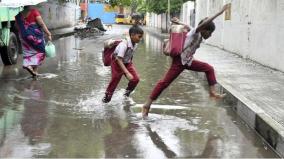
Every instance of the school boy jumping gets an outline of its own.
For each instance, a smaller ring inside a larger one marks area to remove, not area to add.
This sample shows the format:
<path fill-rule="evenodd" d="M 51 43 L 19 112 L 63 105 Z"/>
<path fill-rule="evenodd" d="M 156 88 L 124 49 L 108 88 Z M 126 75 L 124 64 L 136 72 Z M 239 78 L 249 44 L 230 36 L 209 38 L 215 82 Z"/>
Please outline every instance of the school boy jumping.
<path fill-rule="evenodd" d="M 142 29 L 139 26 L 135 25 L 129 29 L 129 35 L 126 39 L 119 43 L 115 50 L 113 54 L 111 65 L 111 80 L 108 86 L 103 99 L 101 100 L 105 103 L 109 103 L 111 99 L 114 92 L 123 75 L 129 80 L 128 86 L 124 95 L 128 97 L 133 90 L 134 90 L 137 85 L 139 81 L 139 77 L 137 72 L 132 62 L 133 55 L 135 50 L 137 47 L 137 43 L 139 43 L 144 33 Z"/>
<path fill-rule="evenodd" d="M 214 68 L 207 63 L 199 61 L 193 58 L 193 56 L 198 48 L 199 48 L 202 41 L 202 39 L 207 39 L 211 36 L 215 29 L 215 25 L 213 21 L 216 17 L 220 16 L 228 7 L 228 5 L 225 5 L 220 12 L 209 18 L 206 18 L 200 21 L 199 25 L 195 28 L 192 29 L 187 33 L 184 46 L 184 51 L 178 56 L 173 57 L 172 63 L 169 69 L 162 79 L 157 83 L 150 96 L 145 103 L 142 108 L 142 116 L 147 118 L 152 102 L 157 99 L 164 89 L 165 89 L 170 85 L 172 81 L 178 77 L 181 72 L 185 69 L 200 72 L 205 72 L 209 86 L 209 93 L 211 97 L 221 98 L 225 95 L 217 94 L 215 90 L 215 85 L 217 82 L 215 77 Z"/>

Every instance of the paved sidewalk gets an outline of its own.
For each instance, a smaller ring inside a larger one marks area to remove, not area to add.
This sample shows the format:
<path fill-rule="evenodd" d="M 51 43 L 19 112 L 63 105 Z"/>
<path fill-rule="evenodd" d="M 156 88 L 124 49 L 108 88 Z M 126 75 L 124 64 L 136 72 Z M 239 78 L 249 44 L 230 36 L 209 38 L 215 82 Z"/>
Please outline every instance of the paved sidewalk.
<path fill-rule="evenodd" d="M 252 128 L 256 130 L 283 158 L 284 156 L 284 73 L 279 71 L 274 70 L 238 56 L 213 46 L 203 44 L 199 50 L 195 53 L 195 58 L 200 60 L 205 61 L 214 66 L 217 76 L 218 83 L 222 91 L 226 92 L 228 94 L 224 100 L 231 103 L 239 116 Z M 143 29 L 153 34 L 158 34 L 159 30 L 147 27 Z M 159 38 L 164 38 L 167 36 L 163 35 Z"/>
<path fill-rule="evenodd" d="M 196 52 L 195 58 L 205 61 L 213 65 L 216 71 L 218 83 L 229 95 L 225 100 L 232 102 L 234 108 L 238 114 L 250 127 L 255 129 L 283 158 L 284 154 L 284 73 L 277 71 L 240 57 L 236 55 L 208 45 L 204 45 Z"/>

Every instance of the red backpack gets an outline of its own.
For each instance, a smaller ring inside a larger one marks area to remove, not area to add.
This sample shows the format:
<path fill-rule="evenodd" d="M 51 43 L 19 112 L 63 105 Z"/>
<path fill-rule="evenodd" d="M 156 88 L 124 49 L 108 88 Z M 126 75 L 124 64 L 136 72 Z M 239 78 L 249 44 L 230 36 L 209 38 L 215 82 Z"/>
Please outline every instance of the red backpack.
<path fill-rule="evenodd" d="M 186 27 L 183 25 L 171 25 L 170 39 L 165 39 L 164 42 L 163 49 L 163 53 L 168 56 L 172 56 L 172 57 L 180 55 L 183 50 L 184 50 L 183 48 L 186 37 L 186 33 L 187 35 L 188 31 L 184 29 Z"/>
<path fill-rule="evenodd" d="M 105 67 L 106 66 L 110 66 L 111 64 L 112 55 L 115 50 L 115 49 L 120 42 L 122 42 L 122 39 L 115 40 L 113 39 L 108 39 L 110 40 L 106 40 L 104 43 L 104 47 L 102 53 L 102 59 Z"/>

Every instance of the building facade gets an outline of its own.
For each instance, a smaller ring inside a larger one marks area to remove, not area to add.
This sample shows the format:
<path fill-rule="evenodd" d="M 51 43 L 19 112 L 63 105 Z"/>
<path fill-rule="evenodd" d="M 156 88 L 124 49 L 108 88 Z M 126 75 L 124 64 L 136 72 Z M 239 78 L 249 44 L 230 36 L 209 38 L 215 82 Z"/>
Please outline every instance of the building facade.
<path fill-rule="evenodd" d="M 198 23 L 202 18 L 210 16 L 219 11 L 225 3 L 231 3 L 230 14 L 225 17 L 225 15 L 220 16 L 214 21 L 216 24 L 216 30 L 213 37 L 206 41 L 210 44 L 214 45 L 252 60 L 269 67 L 282 71 L 284 71 L 284 62 L 283 64 L 284 56 L 284 42 L 282 39 L 284 36 L 284 0 L 213 0 L 198 0 L 196 3 L 196 23 Z"/>
<path fill-rule="evenodd" d="M 68 27 L 71 27 L 78 23 L 81 16 L 80 1 L 76 0 L 50 0 L 46 3 L 43 3 L 39 5 L 39 9 L 46 24 L 48 28 L 53 29 Z"/>

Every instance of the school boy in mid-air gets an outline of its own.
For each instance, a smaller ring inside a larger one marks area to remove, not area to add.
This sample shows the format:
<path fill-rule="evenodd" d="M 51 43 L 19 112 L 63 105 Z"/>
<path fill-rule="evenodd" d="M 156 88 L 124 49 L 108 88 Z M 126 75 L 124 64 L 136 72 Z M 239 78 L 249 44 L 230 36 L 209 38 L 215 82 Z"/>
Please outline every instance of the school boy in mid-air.
<path fill-rule="evenodd" d="M 209 93 L 211 97 L 218 98 L 223 98 L 225 94 L 218 94 L 215 89 L 215 84 L 217 84 L 213 67 L 207 63 L 194 59 L 193 56 L 198 48 L 199 48 L 201 43 L 203 39 L 207 39 L 211 36 L 215 29 L 215 25 L 213 21 L 216 17 L 220 16 L 228 7 L 230 5 L 225 5 L 218 13 L 211 17 L 201 20 L 197 27 L 192 29 L 187 33 L 185 41 L 183 48 L 184 48 L 180 55 L 173 57 L 172 63 L 169 69 L 162 79 L 157 83 L 146 102 L 142 108 L 142 116 L 147 118 L 152 102 L 157 99 L 164 89 L 166 89 L 179 75 L 185 69 L 200 72 L 205 72 L 206 76 L 209 86 Z"/>
<path fill-rule="evenodd" d="M 114 92 L 123 75 L 129 80 L 128 86 L 124 95 L 128 97 L 133 90 L 134 90 L 137 85 L 139 81 L 139 77 L 137 72 L 132 62 L 133 55 L 135 50 L 137 47 L 137 43 L 139 43 L 142 38 L 144 33 L 142 29 L 139 26 L 135 25 L 129 29 L 129 37 L 128 37 L 124 40 L 118 44 L 114 51 L 111 63 L 111 80 L 106 90 L 104 98 L 101 100 L 105 103 L 109 103 L 111 99 Z"/>

